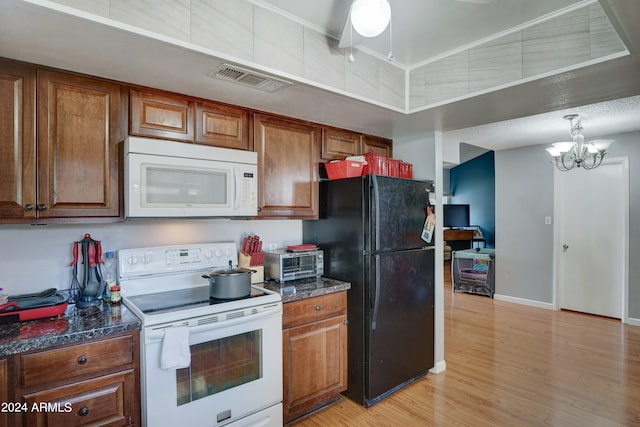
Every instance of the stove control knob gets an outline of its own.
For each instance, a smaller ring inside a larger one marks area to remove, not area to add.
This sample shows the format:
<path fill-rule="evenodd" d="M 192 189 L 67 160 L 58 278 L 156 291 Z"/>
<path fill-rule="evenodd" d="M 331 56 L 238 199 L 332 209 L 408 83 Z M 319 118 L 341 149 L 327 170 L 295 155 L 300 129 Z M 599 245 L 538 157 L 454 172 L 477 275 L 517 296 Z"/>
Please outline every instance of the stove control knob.
<path fill-rule="evenodd" d="M 206 249 L 204 252 L 204 254 L 205 258 L 209 259 L 213 257 L 213 253 L 210 249 Z"/>
<path fill-rule="evenodd" d="M 142 259 L 142 263 L 145 264 L 147 264 L 151 262 L 152 258 L 152 253 L 150 252 L 146 252 L 143 257 Z"/>
<path fill-rule="evenodd" d="M 225 251 L 225 255 L 228 257 L 232 255 L 232 251 L 231 248 L 227 248 Z"/>
<path fill-rule="evenodd" d="M 219 249 L 218 248 L 215 252 L 215 256 L 218 258 L 220 258 L 222 255 L 222 251 Z"/>
<path fill-rule="evenodd" d="M 132 255 L 128 258 L 128 262 L 130 265 L 134 265 L 137 264 L 138 260 L 137 257 Z"/>

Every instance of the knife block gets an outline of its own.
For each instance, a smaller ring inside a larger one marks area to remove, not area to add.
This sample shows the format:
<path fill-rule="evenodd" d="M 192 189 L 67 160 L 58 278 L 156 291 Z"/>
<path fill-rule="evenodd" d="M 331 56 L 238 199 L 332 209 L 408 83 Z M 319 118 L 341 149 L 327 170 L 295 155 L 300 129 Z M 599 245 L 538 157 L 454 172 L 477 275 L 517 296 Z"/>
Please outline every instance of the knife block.
<path fill-rule="evenodd" d="M 264 282 L 264 265 L 256 266 L 250 266 L 251 256 L 242 253 L 238 253 L 238 267 L 248 269 L 256 271 L 251 274 L 251 284 L 258 284 Z"/>

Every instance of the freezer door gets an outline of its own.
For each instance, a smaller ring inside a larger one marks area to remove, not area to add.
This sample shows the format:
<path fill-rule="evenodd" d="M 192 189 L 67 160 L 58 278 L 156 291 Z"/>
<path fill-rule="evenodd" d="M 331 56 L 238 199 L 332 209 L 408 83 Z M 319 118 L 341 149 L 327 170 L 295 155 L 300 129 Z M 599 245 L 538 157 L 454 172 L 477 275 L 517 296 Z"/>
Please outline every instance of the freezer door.
<path fill-rule="evenodd" d="M 368 229 L 366 245 L 367 252 L 374 253 L 400 250 L 424 247 L 428 244 L 420 238 L 426 217 L 426 208 L 428 200 L 427 182 L 380 176 L 368 175 L 368 181 L 367 204 L 368 208 L 367 225 Z"/>
<path fill-rule="evenodd" d="M 369 406 L 384 398 L 398 387 L 426 374 L 434 362 L 433 330 L 434 326 L 434 249 L 424 249 L 371 255 L 367 257 L 370 293 L 368 319 L 368 352 L 365 406 Z"/>

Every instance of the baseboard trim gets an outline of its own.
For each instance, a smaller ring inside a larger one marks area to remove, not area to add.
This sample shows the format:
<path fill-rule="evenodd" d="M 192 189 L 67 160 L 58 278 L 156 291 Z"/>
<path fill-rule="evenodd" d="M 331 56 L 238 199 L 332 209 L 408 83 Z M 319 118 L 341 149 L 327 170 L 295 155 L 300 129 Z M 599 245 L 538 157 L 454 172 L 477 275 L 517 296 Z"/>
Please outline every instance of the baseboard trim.
<path fill-rule="evenodd" d="M 538 301 L 503 295 L 498 294 L 494 294 L 494 299 L 509 302 L 525 305 L 541 308 L 552 310 L 554 310 L 554 306 L 550 303 L 546 303 Z"/>
<path fill-rule="evenodd" d="M 627 324 L 634 326 L 640 326 L 640 319 L 632 318 L 628 318 Z"/>
<path fill-rule="evenodd" d="M 439 374 L 445 371 L 446 369 L 446 363 L 443 359 L 442 361 L 437 362 L 434 367 L 428 371 L 434 374 Z"/>

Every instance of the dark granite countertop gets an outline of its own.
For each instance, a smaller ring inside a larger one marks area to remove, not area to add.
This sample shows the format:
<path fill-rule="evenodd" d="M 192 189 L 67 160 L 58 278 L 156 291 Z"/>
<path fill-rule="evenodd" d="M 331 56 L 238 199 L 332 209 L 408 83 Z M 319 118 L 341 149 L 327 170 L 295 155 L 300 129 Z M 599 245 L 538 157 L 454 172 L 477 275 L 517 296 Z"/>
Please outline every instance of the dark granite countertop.
<path fill-rule="evenodd" d="M 351 283 L 328 278 L 322 277 L 318 279 L 304 279 L 288 282 L 283 285 L 276 282 L 265 282 L 260 285 L 267 289 L 280 293 L 282 298 L 282 302 L 285 303 L 304 299 L 347 290 L 351 287 Z"/>
<path fill-rule="evenodd" d="M 14 354 L 70 343 L 141 329 L 141 321 L 122 304 L 112 307 L 103 304 L 99 307 L 93 307 L 79 310 L 73 305 L 69 305 L 65 313 L 58 318 L 52 318 L 5 324 L 0 325 L 0 357 L 4 357 Z"/>

